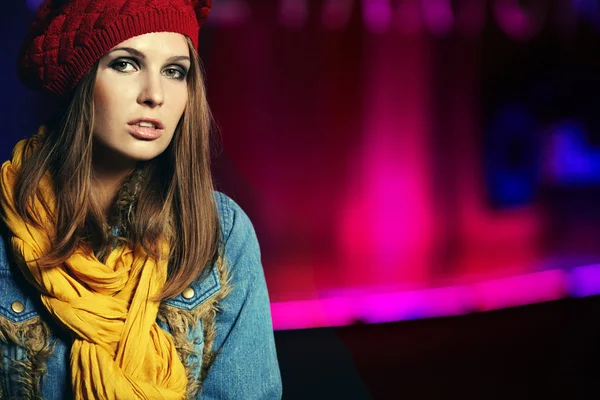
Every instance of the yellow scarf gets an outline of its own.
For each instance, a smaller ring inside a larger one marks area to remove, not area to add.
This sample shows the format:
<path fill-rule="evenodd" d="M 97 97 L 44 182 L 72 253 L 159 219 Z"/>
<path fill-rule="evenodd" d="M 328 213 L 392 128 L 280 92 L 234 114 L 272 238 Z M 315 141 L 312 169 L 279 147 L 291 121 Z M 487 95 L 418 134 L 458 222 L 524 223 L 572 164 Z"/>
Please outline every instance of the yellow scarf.
<path fill-rule="evenodd" d="M 39 198 L 35 199 L 32 210 L 42 229 L 27 223 L 15 212 L 14 187 L 29 138 L 19 142 L 13 151 L 13 159 L 2 164 L 0 180 L 0 203 L 4 210 L 3 217 L 12 234 L 11 240 L 12 248 L 21 269 L 35 280 L 45 294 L 41 294 L 42 302 L 52 315 L 66 327 L 74 337 L 70 358 L 73 391 L 76 399 L 185 399 L 187 383 L 186 371 L 176 352 L 172 337 L 155 324 L 159 303 L 149 299 L 161 290 L 166 280 L 167 270 L 167 259 L 157 262 L 140 249 L 119 244 L 102 264 L 90 249 L 78 248 L 65 263 L 48 268 L 42 268 L 33 260 L 50 251 L 55 229 L 51 224 L 48 213 L 53 213 L 56 206 L 49 173 L 40 182 L 41 193 L 49 207 L 45 210 Z M 163 244 L 161 249 L 168 255 L 168 244 Z"/>

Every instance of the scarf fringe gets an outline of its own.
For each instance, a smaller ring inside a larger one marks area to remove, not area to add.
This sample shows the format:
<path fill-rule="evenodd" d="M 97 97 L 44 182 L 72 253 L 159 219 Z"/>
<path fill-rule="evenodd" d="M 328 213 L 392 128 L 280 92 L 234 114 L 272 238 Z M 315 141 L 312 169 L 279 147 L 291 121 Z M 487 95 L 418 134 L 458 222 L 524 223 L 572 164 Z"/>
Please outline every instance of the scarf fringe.
<path fill-rule="evenodd" d="M 13 323 L 0 315 L 0 342 L 7 344 L 15 344 L 25 349 L 26 353 L 24 360 L 16 360 L 11 358 L 7 361 L 5 360 L 4 349 L 0 346 L 0 377 L 16 376 L 16 380 L 19 384 L 20 397 L 24 399 L 41 399 L 41 387 L 42 379 L 46 371 L 46 364 L 48 359 L 54 351 L 55 341 L 50 341 L 51 331 L 49 326 L 38 317 L 21 323 Z M 3 385 L 0 385 L 0 398 L 8 398 L 8 394 L 3 392 Z"/>

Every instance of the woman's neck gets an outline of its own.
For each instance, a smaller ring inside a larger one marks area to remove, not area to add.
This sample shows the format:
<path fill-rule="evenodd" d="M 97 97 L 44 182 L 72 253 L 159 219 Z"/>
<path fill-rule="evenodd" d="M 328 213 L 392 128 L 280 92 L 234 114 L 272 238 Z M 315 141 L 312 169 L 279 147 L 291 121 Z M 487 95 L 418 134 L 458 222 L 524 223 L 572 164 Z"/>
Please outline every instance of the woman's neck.
<path fill-rule="evenodd" d="M 97 186 L 93 189 L 96 194 L 96 198 L 103 211 L 105 216 L 108 218 L 111 206 L 118 190 L 127 177 L 136 167 L 136 160 L 124 157 L 97 141 L 94 142 L 93 167 L 93 175 L 94 181 Z"/>
<path fill-rule="evenodd" d="M 109 216 L 110 209 L 116 194 L 119 188 L 129 175 L 135 168 L 135 164 L 129 168 L 116 169 L 109 166 L 94 166 L 94 183 L 98 186 L 93 189 L 97 195 L 97 199 L 101 208 L 104 212 L 105 216 Z"/>

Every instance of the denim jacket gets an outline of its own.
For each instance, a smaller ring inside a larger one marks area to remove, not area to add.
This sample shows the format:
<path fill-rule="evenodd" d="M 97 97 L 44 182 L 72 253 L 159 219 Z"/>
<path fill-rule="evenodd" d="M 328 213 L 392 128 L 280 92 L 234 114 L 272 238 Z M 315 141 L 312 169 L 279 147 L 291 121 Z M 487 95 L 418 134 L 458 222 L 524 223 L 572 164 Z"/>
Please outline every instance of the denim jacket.
<path fill-rule="evenodd" d="M 280 374 L 274 341 L 267 289 L 261 264 L 259 247 L 253 227 L 248 217 L 235 202 L 217 191 L 215 195 L 221 226 L 221 256 L 188 288 L 179 295 L 162 303 L 157 318 L 158 324 L 172 335 L 188 375 L 188 398 L 209 399 L 280 399 L 282 390 Z M 40 297 L 24 279 L 11 257 L 6 234 L 0 234 L 0 399 L 39 398 L 54 400 L 72 398 L 69 367 L 70 337 L 61 329 L 57 328 L 40 301 Z"/>

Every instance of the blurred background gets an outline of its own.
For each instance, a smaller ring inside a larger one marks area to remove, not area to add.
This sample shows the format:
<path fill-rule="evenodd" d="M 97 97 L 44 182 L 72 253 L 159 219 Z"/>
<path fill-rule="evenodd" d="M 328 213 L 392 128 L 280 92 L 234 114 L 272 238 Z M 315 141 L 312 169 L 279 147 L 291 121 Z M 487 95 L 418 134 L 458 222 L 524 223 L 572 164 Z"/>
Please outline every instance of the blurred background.
<path fill-rule="evenodd" d="M 241 205 L 253 221 L 260 242 L 284 384 L 284 398 L 588 398 L 598 398 L 593 368 L 598 358 L 600 295 L 600 65 L 600 0 L 213 0 L 213 11 L 201 35 L 201 55 L 204 61 L 209 100 L 220 131 L 214 159 L 215 185 Z M 0 65 L 3 134 L 0 139 L 0 159 L 7 159 L 16 141 L 35 132 L 49 104 L 40 96 L 23 88 L 16 78 L 15 61 L 22 38 L 41 0 L 8 0 L 0 17 L 4 60 Z"/>

